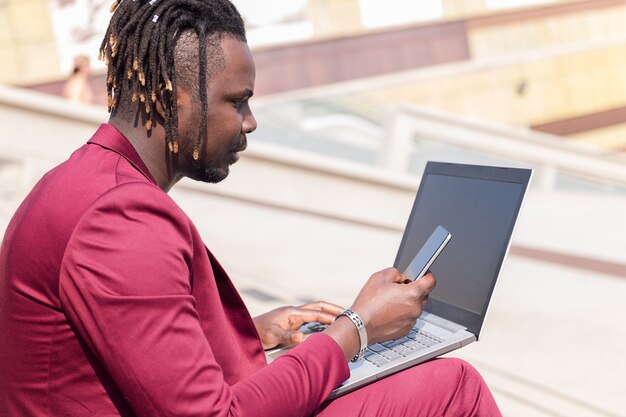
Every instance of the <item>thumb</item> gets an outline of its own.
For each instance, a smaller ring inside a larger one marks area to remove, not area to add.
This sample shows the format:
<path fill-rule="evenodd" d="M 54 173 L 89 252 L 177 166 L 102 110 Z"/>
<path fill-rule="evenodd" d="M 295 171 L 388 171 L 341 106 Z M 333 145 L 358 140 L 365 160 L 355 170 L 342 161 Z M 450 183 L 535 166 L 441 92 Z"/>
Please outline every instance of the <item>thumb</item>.
<path fill-rule="evenodd" d="M 298 343 L 302 342 L 304 338 L 304 334 L 301 332 L 289 330 L 285 332 L 285 339 L 288 340 L 293 343 Z"/>
<path fill-rule="evenodd" d="M 418 285 L 422 287 L 423 288 L 425 292 L 429 293 L 430 292 L 435 288 L 436 284 L 436 280 L 433 274 L 429 271 L 421 278 L 421 279 L 417 280 Z"/>

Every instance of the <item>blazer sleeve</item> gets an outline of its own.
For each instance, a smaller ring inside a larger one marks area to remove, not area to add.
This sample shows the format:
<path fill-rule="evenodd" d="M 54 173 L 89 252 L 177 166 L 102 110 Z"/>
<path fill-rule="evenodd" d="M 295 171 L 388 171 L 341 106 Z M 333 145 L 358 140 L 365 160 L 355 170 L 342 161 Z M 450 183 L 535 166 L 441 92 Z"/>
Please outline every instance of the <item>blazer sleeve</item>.
<path fill-rule="evenodd" d="M 161 190 L 149 184 L 132 183 L 116 187 L 99 198 L 79 221 L 66 248 L 60 272 L 59 292 L 64 312 L 79 334 L 104 367 L 137 416 L 247 416 L 264 417 L 311 415 L 333 389 L 349 376 L 349 370 L 339 346 L 328 336 L 321 334 L 308 339 L 298 347 L 248 378 L 229 387 L 225 380 L 201 326 L 190 284 L 193 243 L 190 222 L 179 207 Z"/>

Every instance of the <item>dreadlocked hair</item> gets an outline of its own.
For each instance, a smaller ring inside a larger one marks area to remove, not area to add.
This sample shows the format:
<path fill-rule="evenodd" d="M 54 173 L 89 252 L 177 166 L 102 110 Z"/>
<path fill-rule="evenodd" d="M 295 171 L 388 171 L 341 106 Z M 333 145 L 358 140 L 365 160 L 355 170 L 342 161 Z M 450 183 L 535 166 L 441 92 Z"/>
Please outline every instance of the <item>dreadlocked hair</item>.
<path fill-rule="evenodd" d="M 123 84 L 126 94 L 130 95 L 130 106 L 142 106 L 145 111 L 145 127 L 149 132 L 154 126 L 154 113 L 157 102 L 161 104 L 164 114 L 165 138 L 170 152 L 178 153 L 177 73 L 181 85 L 188 87 L 195 94 L 197 90 L 202 109 L 201 125 L 193 152 L 194 159 L 198 159 L 201 145 L 207 134 L 206 118 L 207 114 L 207 70 L 214 70 L 217 62 L 224 59 L 219 44 L 214 43 L 223 35 L 231 36 L 242 41 L 246 41 L 244 23 L 235 6 L 228 0 L 116 0 L 111 6 L 112 17 L 100 48 L 100 59 L 107 63 L 107 91 L 109 112 L 114 115 L 119 108 Z M 182 36 L 188 38 L 190 33 L 197 44 L 197 53 L 183 59 L 176 59 L 176 49 Z M 194 86 L 187 73 L 197 71 L 198 84 Z M 187 61 L 197 56 L 197 63 Z M 207 46 L 212 55 L 207 57 Z"/>

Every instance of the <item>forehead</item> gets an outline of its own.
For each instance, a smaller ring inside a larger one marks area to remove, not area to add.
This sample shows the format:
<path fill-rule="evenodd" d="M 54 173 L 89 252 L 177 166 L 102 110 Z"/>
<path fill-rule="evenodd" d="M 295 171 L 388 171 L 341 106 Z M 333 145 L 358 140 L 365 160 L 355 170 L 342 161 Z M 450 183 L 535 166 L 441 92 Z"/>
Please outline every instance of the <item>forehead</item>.
<path fill-rule="evenodd" d="M 230 37 L 225 37 L 221 40 L 221 44 L 224 60 L 224 64 L 222 68 L 214 74 L 209 84 L 213 84 L 229 90 L 241 90 L 248 89 L 253 92 L 255 77 L 255 64 L 247 43 Z"/>

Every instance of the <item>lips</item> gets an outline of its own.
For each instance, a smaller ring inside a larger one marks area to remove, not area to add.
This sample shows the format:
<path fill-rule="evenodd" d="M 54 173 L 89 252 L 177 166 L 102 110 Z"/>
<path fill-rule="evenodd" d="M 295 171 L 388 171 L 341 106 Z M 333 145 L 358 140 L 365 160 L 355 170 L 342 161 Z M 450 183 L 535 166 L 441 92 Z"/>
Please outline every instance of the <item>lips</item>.
<path fill-rule="evenodd" d="M 236 153 L 244 151 L 247 147 L 247 140 L 245 136 L 242 136 L 241 138 L 234 147 L 233 146 L 232 152 Z"/>

